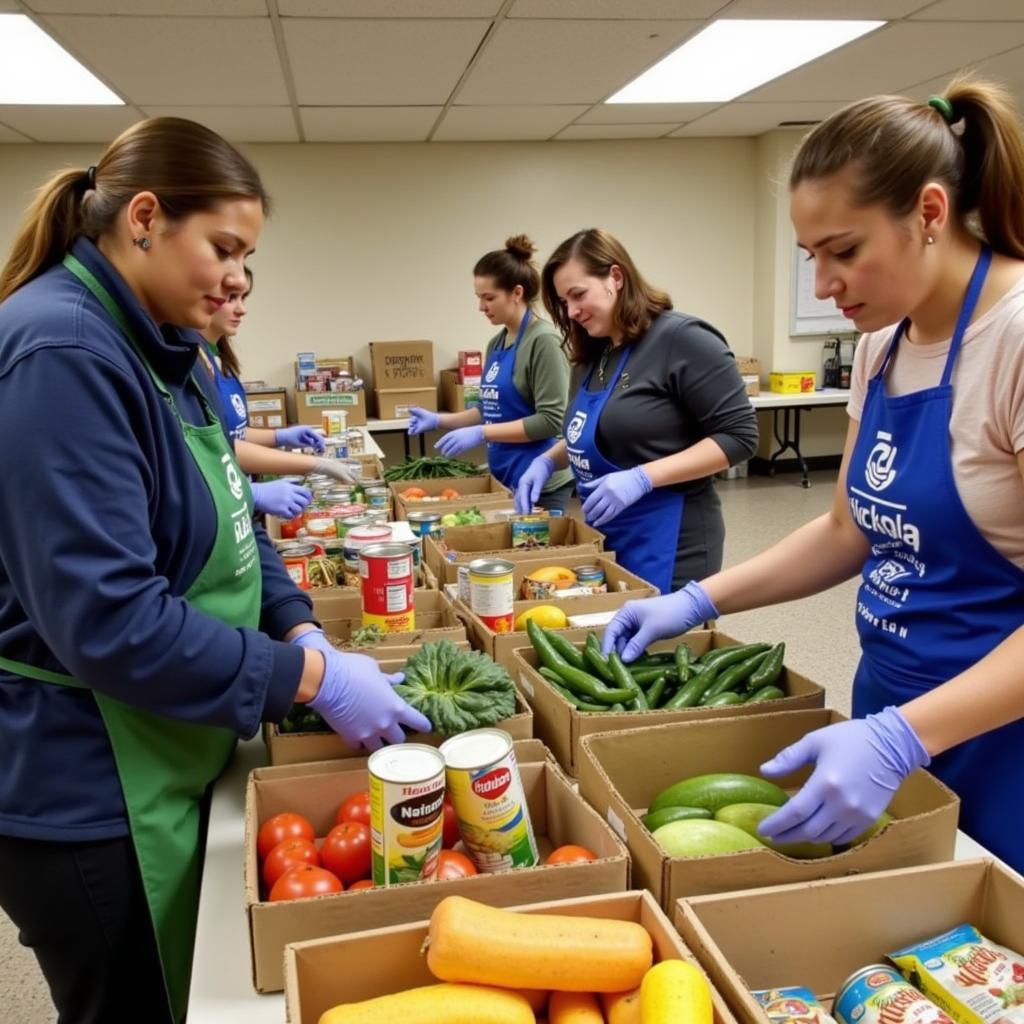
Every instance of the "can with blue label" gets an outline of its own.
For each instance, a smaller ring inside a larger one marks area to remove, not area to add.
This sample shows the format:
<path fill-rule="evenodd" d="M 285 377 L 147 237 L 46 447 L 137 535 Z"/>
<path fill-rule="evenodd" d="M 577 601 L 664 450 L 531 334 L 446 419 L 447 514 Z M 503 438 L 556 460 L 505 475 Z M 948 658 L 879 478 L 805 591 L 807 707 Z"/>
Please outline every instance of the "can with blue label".
<path fill-rule="evenodd" d="M 847 979 L 837 991 L 833 1006 L 833 1013 L 839 1024 L 953 1024 L 951 1018 L 921 992 L 903 978 L 895 968 L 883 964 L 871 964 L 857 971 Z"/>
<path fill-rule="evenodd" d="M 751 993 L 763 1008 L 769 1020 L 774 1024 L 837 1024 L 809 988 L 801 986 L 790 986 L 776 989 L 755 990 Z"/>

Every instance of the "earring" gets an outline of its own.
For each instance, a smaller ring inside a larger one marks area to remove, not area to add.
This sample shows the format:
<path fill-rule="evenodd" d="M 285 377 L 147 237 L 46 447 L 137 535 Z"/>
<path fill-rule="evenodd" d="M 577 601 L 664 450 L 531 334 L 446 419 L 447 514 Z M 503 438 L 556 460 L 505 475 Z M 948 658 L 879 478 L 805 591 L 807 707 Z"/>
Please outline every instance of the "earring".
<path fill-rule="evenodd" d="M 927 239 L 927 244 L 931 245 L 934 244 L 935 240 L 934 236 L 928 234 Z"/>
<path fill-rule="evenodd" d="M 607 297 L 611 298 L 613 294 L 611 289 L 606 289 L 606 291 Z"/>
<path fill-rule="evenodd" d="M 150 240 L 146 237 L 142 237 L 133 240 L 133 244 L 137 246 L 144 251 L 148 251 L 151 246 Z"/>

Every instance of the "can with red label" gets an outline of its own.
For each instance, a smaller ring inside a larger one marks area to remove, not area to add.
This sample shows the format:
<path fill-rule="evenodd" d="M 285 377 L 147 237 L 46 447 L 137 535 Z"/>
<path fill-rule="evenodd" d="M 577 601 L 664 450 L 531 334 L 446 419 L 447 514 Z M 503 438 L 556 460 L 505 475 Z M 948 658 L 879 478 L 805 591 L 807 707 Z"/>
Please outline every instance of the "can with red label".
<path fill-rule="evenodd" d="M 377 625 L 387 632 L 408 632 L 415 628 L 413 555 L 407 543 L 380 543 L 361 548 L 358 555 L 363 607 L 362 620 L 364 625 Z"/>
<path fill-rule="evenodd" d="M 359 553 L 366 546 L 385 543 L 391 540 L 391 527 L 365 524 L 350 529 L 345 533 L 344 540 L 345 586 L 361 586 L 361 581 L 359 561 Z"/>
<path fill-rule="evenodd" d="M 309 559 L 323 551 L 313 544 L 305 544 L 295 542 L 279 550 L 279 552 L 288 574 L 298 587 L 304 590 L 311 590 L 309 575 Z"/>
<path fill-rule="evenodd" d="M 514 566 L 512 562 L 500 559 L 480 558 L 469 563 L 470 608 L 487 627 L 496 633 L 512 633 L 514 618 L 514 593 L 513 580 Z"/>

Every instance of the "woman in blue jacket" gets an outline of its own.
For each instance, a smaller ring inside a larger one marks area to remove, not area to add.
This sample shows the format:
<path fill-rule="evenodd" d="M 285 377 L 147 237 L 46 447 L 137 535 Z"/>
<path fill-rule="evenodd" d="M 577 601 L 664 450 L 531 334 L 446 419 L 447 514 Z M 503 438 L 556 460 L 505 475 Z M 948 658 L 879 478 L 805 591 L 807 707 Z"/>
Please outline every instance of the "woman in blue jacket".
<path fill-rule="evenodd" d="M 280 720 L 295 700 L 308 702 L 348 741 L 374 747 L 430 724 L 397 697 L 374 660 L 335 651 L 317 628 L 308 598 L 292 584 L 264 533 L 252 524 L 251 496 L 215 410 L 217 396 L 206 373 L 194 373 L 198 347 L 190 332 L 203 329 L 230 294 L 244 289 L 243 260 L 254 248 L 269 203 L 256 170 L 220 136 L 187 120 L 159 118 L 138 123 L 113 142 L 94 168 L 65 170 L 41 187 L 0 273 L 0 436 L 18 441 L 0 447 L 0 745 L 6 757 L 0 780 L 0 903 L 40 962 L 62 1022 L 180 1021 L 185 1013 L 198 897 L 200 802 L 239 738 L 253 736 L 264 719 Z"/>

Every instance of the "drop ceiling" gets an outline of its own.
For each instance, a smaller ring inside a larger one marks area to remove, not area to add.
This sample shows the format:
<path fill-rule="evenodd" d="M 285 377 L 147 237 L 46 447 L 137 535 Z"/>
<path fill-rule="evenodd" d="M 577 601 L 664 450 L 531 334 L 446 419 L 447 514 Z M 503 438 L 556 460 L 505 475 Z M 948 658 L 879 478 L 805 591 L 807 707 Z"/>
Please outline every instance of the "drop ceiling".
<path fill-rule="evenodd" d="M 1024 0 L 393 0 L 0 0 L 0 12 L 21 12 L 33 18 L 125 101 L 125 107 L 0 106 L 0 144 L 107 141 L 140 117 L 170 114 L 197 119 L 237 142 L 411 142 L 632 139 L 760 135 L 786 121 L 817 121 L 848 101 L 876 92 L 897 92 L 925 98 L 960 68 L 974 68 L 1003 82 L 1024 100 Z M 778 18 L 821 17 L 883 19 L 886 26 L 725 104 L 604 105 L 606 98 L 718 17 Z"/>

